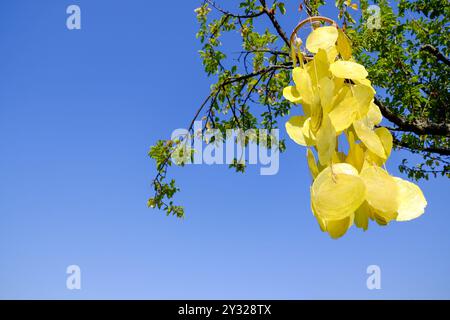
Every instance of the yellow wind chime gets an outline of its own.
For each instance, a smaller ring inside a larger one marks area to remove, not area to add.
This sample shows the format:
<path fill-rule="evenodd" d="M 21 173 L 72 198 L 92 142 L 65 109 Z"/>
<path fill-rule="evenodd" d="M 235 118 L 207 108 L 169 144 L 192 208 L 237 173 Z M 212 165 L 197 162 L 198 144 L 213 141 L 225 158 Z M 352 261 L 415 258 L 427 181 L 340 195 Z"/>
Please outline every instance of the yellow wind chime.
<path fill-rule="evenodd" d="M 353 224 L 366 230 L 370 219 L 381 225 L 387 225 L 391 220 L 406 221 L 414 219 L 423 214 L 427 203 L 422 191 L 416 184 L 390 175 L 383 166 L 390 155 L 393 144 L 393 138 L 389 130 L 379 125 L 383 119 L 379 108 L 374 102 L 375 91 L 367 78 L 368 73 L 363 65 L 356 63 L 352 57 L 351 43 L 343 31 L 333 20 L 323 17 L 311 17 L 299 23 L 291 35 L 292 58 L 294 65 L 292 76 L 295 85 L 284 88 L 283 94 L 286 99 L 295 104 L 301 104 L 304 114 L 292 116 L 286 124 L 287 133 L 296 143 L 307 147 L 307 161 L 313 180 L 310 190 L 311 196 L 311 209 L 319 224 L 322 231 L 327 231 L 332 238 L 340 238 Z M 315 28 L 308 36 L 305 47 L 314 57 L 308 57 L 301 52 L 302 42 L 297 36 L 298 30 L 305 24 L 320 21 L 331 25 Z M 348 143 L 347 153 L 339 149 L 339 139 L 346 139 Z M 317 161 L 313 149 L 317 155 Z"/>

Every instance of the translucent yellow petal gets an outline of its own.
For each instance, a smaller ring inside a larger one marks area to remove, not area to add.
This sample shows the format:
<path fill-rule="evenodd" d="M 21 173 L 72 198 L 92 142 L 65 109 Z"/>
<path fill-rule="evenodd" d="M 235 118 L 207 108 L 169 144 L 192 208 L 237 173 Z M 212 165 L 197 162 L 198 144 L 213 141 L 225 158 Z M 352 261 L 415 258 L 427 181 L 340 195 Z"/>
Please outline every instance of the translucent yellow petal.
<path fill-rule="evenodd" d="M 345 162 L 346 154 L 342 152 L 339 152 L 335 151 L 332 156 L 332 160 L 334 164 Z"/>
<path fill-rule="evenodd" d="M 333 167 L 333 173 L 336 174 L 344 174 L 348 175 L 359 176 L 358 171 L 352 166 L 348 164 L 344 163 L 340 164 L 334 164 Z"/>
<path fill-rule="evenodd" d="M 361 65 L 357 63 L 349 61 L 336 61 L 330 65 L 330 70 L 333 75 L 340 78 L 351 79 L 362 79 L 366 78 L 368 74 L 365 68 Z"/>
<path fill-rule="evenodd" d="M 363 181 L 358 175 L 357 170 L 350 165 L 345 163 L 333 164 L 333 174 L 330 166 L 321 171 L 312 185 L 311 192 L 312 202 L 316 211 L 318 216 L 325 219 L 336 220 L 342 219 L 350 215 L 361 205 L 365 198 L 365 186 Z"/>
<path fill-rule="evenodd" d="M 369 150 L 367 150 L 366 154 L 366 158 L 367 158 L 369 162 L 373 162 L 378 165 L 381 166 L 385 163 L 387 159 L 390 155 L 393 145 L 393 139 L 392 135 L 389 130 L 383 127 L 381 127 L 374 130 L 381 142 L 384 150 L 385 156 L 384 158 L 380 157 Z"/>
<path fill-rule="evenodd" d="M 301 98 L 300 94 L 296 88 L 295 86 L 288 86 L 283 89 L 283 94 L 284 98 L 293 103 L 297 103 L 295 104 L 301 103 Z"/>
<path fill-rule="evenodd" d="M 310 149 L 307 149 L 307 154 L 306 154 L 308 166 L 310 171 L 313 178 L 314 179 L 316 178 L 319 173 L 318 166 L 317 168 L 317 163 L 315 157 L 313 153 Z"/>
<path fill-rule="evenodd" d="M 323 113 L 320 104 L 316 104 L 311 106 L 311 112 L 310 123 L 309 123 L 311 131 L 315 133 L 318 131 L 322 123 Z"/>
<path fill-rule="evenodd" d="M 301 109 L 303 110 L 303 114 L 307 116 L 308 117 L 312 116 L 311 115 L 311 109 L 310 105 L 305 104 L 302 100 L 301 105 Z"/>
<path fill-rule="evenodd" d="M 397 177 L 394 177 L 395 180 L 398 186 L 399 192 L 398 199 L 399 197 L 399 205 L 398 212 L 397 221 L 408 221 L 416 218 L 420 216 L 424 213 L 425 207 L 427 206 L 427 202 L 420 188 L 415 184 Z"/>
<path fill-rule="evenodd" d="M 344 60 L 348 60 L 351 58 L 352 54 L 352 50 L 351 46 L 350 41 L 343 31 L 342 29 L 338 29 L 337 48 L 338 51 L 341 56 Z"/>
<path fill-rule="evenodd" d="M 350 150 L 356 143 L 356 137 L 354 131 L 354 130 L 349 130 L 345 132 L 348 142 Z"/>
<path fill-rule="evenodd" d="M 357 227 L 366 230 L 368 229 L 368 225 L 370 213 L 370 209 L 366 201 L 364 201 L 360 207 L 355 211 L 354 222 Z"/>
<path fill-rule="evenodd" d="M 358 137 L 364 144 L 368 149 L 376 155 L 384 159 L 386 159 L 384 148 L 380 139 L 376 133 L 371 129 L 361 120 L 356 120 L 358 121 L 353 122 L 353 127 Z"/>
<path fill-rule="evenodd" d="M 388 224 L 391 221 L 395 219 L 396 219 L 397 213 L 385 213 L 377 211 L 372 209 L 372 212 L 373 220 L 375 220 L 379 225 L 384 226 Z"/>
<path fill-rule="evenodd" d="M 307 63 L 306 68 L 311 78 L 313 86 L 318 86 L 319 81 L 324 77 L 330 77 L 331 75 L 329 71 L 329 63 L 327 54 L 325 50 L 319 48 L 318 52 L 311 61 Z"/>
<path fill-rule="evenodd" d="M 378 106 L 372 101 L 371 101 L 368 112 L 366 116 L 367 120 L 366 120 L 370 127 L 374 127 L 372 126 L 377 125 L 382 122 L 382 115 L 380 110 Z"/>
<path fill-rule="evenodd" d="M 290 138 L 296 142 L 298 144 L 305 146 L 309 145 L 308 144 L 306 140 L 303 132 L 303 128 L 304 124 L 307 119 L 305 116 L 293 116 L 285 124 L 286 130 Z"/>
<path fill-rule="evenodd" d="M 387 225 L 390 221 L 395 220 L 397 216 L 397 212 L 387 211 L 383 211 L 376 208 L 369 204 L 367 200 L 362 206 L 368 215 L 370 219 L 376 221 L 377 224 L 383 226 Z M 397 196 L 398 194 L 398 189 L 397 191 Z"/>
<path fill-rule="evenodd" d="M 332 104 L 335 90 L 334 85 L 335 87 L 335 82 L 329 78 L 328 77 L 324 77 L 319 80 L 319 93 L 321 105 L 325 113 L 329 113 L 332 107 Z"/>
<path fill-rule="evenodd" d="M 371 82 L 369 79 L 354 79 L 353 81 L 357 84 L 359 84 L 369 87 L 373 93 L 374 94 L 376 94 L 376 92 L 374 88 L 372 87 Z"/>
<path fill-rule="evenodd" d="M 358 108 L 358 119 L 360 119 L 365 116 L 366 116 L 369 110 L 371 102 L 374 97 L 374 93 L 371 87 L 365 86 L 367 85 L 357 84 L 353 86 L 352 87 L 352 92 L 357 102 Z"/>
<path fill-rule="evenodd" d="M 337 46 L 333 46 L 327 49 L 326 48 L 327 58 L 328 56 L 328 61 L 329 63 L 333 63 L 336 59 L 338 55 L 338 51 L 336 47 Z"/>
<path fill-rule="evenodd" d="M 399 207 L 398 198 L 398 187 L 396 182 L 393 177 L 388 174 L 385 170 L 377 166 L 370 166 L 365 168 L 361 171 L 360 175 L 367 189 L 367 194 L 366 199 L 369 205 L 374 208 L 378 212 L 387 215 L 391 215 L 396 213 Z"/>
<path fill-rule="evenodd" d="M 326 229 L 329 234 L 333 239 L 337 239 L 343 236 L 351 226 L 353 222 L 353 215 L 350 215 L 342 219 L 336 220 L 327 220 L 326 223 Z"/>
<path fill-rule="evenodd" d="M 333 77 L 334 87 L 334 95 L 337 95 L 344 86 L 345 80 L 346 79 Z"/>
<path fill-rule="evenodd" d="M 374 130 L 380 139 L 384 148 L 385 153 L 387 158 L 390 156 L 393 145 L 393 137 L 391 133 L 388 129 L 384 127 L 379 127 L 381 128 L 377 128 Z"/>
<path fill-rule="evenodd" d="M 302 130 L 302 132 L 305 138 L 305 140 L 308 146 L 312 146 L 316 144 L 316 137 L 314 133 L 311 129 L 310 126 L 310 124 L 311 118 L 308 118 L 304 123 Z"/>
<path fill-rule="evenodd" d="M 335 91 L 332 103 L 333 108 L 334 107 L 336 106 L 346 98 L 352 96 L 352 93 L 349 85 L 343 83 L 344 79 L 340 78 L 335 78 Z M 338 79 L 342 80 L 342 85 L 340 85 L 339 81 L 336 80 Z M 340 86 L 340 88 L 337 87 Z"/>
<path fill-rule="evenodd" d="M 295 83 L 297 89 L 302 98 L 303 103 L 310 105 L 315 104 L 316 98 L 313 90 L 311 78 L 309 74 L 305 69 L 299 67 L 293 68 L 293 79 Z"/>
<path fill-rule="evenodd" d="M 387 159 L 382 158 L 376 155 L 372 152 L 370 150 L 366 150 L 365 153 L 365 160 L 372 165 L 377 165 L 381 167 L 384 165 Z"/>
<path fill-rule="evenodd" d="M 324 114 L 322 123 L 317 133 L 316 138 L 316 143 L 318 154 L 319 162 L 323 165 L 329 164 L 335 151 L 336 143 L 336 131 L 331 122 L 330 117 L 326 114 Z"/>
<path fill-rule="evenodd" d="M 345 160 L 345 162 L 349 163 L 359 171 L 361 171 L 364 163 L 364 157 L 365 159 L 364 151 L 360 144 L 355 144 L 354 146 L 349 149 L 349 151 L 348 155 Z"/>
<path fill-rule="evenodd" d="M 307 39 L 306 43 L 306 47 L 309 51 L 313 53 L 317 53 L 319 49 L 327 49 L 330 47 L 334 46 L 337 40 L 338 36 L 338 32 L 336 27 L 332 26 L 327 26 L 323 27 L 320 27 L 311 32 Z"/>
<path fill-rule="evenodd" d="M 331 121 L 336 131 L 340 132 L 350 127 L 353 122 L 356 118 L 357 112 L 357 100 L 353 97 L 346 98 L 337 105 L 332 110 L 329 114 Z"/>

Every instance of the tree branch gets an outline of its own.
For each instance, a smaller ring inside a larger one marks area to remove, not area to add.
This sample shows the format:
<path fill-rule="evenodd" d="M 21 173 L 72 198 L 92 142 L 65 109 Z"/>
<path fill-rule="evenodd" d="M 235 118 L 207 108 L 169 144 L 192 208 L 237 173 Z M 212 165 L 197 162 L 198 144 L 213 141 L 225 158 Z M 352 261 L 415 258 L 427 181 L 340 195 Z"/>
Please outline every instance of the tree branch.
<path fill-rule="evenodd" d="M 441 53 L 440 54 L 439 50 L 431 45 L 427 44 L 428 45 L 423 45 L 420 50 L 429 52 L 430 53 L 434 55 L 437 59 L 438 60 L 444 63 L 449 66 L 450 66 L 450 60 Z"/>
<path fill-rule="evenodd" d="M 227 16 L 234 17 L 232 18 L 245 19 L 254 18 L 263 15 L 265 12 L 263 10 L 261 11 L 243 15 L 235 14 L 231 12 L 225 10 L 218 6 L 214 1 L 210 0 L 204 0 L 210 5 L 217 10 Z"/>
<path fill-rule="evenodd" d="M 414 149 L 408 144 L 394 137 L 394 141 L 393 141 L 395 145 L 401 148 L 406 149 L 412 152 L 418 152 L 416 151 L 433 153 L 439 154 L 445 156 L 450 156 L 450 149 L 441 148 L 433 147 L 423 147 L 415 146 Z"/>
<path fill-rule="evenodd" d="M 272 23 L 278 34 L 282 39 L 284 41 L 288 48 L 290 48 L 290 43 L 287 36 L 275 17 L 275 15 L 273 11 L 268 9 L 266 6 L 266 1 L 264 0 L 260 0 L 261 5 L 264 7 L 263 11 L 269 18 Z"/>
<path fill-rule="evenodd" d="M 402 131 L 409 131 L 419 135 L 437 135 L 441 136 L 450 137 L 450 124 L 444 123 L 432 123 L 426 120 L 418 120 L 408 121 L 403 117 L 393 112 L 378 99 L 375 96 L 375 103 L 380 109 L 383 115 L 390 121 L 399 127 Z"/>

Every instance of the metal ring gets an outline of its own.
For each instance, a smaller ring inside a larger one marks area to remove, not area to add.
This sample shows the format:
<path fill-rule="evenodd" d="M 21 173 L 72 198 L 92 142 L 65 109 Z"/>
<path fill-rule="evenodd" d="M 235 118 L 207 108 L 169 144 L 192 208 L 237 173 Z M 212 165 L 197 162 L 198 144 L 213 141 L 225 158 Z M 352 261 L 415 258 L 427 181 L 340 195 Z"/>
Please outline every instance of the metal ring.
<path fill-rule="evenodd" d="M 290 44 L 292 44 L 297 33 L 299 29 L 305 25 L 307 23 L 311 23 L 316 21 L 329 22 L 327 23 L 334 25 L 337 29 L 338 25 L 334 20 L 333 20 L 329 18 L 321 16 L 313 16 L 315 17 L 310 17 L 303 20 L 295 27 L 291 35 L 290 40 Z"/>

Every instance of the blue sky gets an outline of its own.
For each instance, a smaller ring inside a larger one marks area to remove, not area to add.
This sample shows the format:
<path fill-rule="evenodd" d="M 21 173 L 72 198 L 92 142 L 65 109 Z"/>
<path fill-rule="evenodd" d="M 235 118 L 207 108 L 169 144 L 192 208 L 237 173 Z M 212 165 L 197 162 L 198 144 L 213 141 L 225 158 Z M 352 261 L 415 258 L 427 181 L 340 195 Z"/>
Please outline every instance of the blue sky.
<path fill-rule="evenodd" d="M 303 149 L 288 141 L 289 150 L 281 156 L 279 174 L 272 176 L 259 176 L 259 168 L 253 166 L 246 175 L 234 173 L 225 166 L 190 166 L 172 170 L 183 190 L 177 199 L 186 206 L 186 219 L 178 220 L 146 207 L 154 165 L 146 155 L 151 144 L 170 135 L 173 129 L 185 127 L 212 83 L 204 74 L 198 54 L 199 45 L 195 37 L 197 25 L 193 11 L 199 1 L 115 1 L 9 0 L 0 3 L 0 298 L 31 298 L 90 299 L 95 298 L 152 299 L 248 298 L 257 299 L 352 298 L 450 298 L 450 220 L 447 198 L 449 191 L 448 180 L 441 178 L 419 182 L 428 200 L 426 214 L 413 222 L 392 224 L 383 228 L 372 223 L 367 233 L 353 228 L 337 242 L 321 232 L 309 209 L 309 177 Z M 69 31 L 66 27 L 66 7 L 71 4 L 80 5 L 82 12 L 82 29 Z M 82 290 L 66 289 L 66 266 L 79 264 L 82 274 Z M 382 267 L 381 290 L 368 290 L 366 269 L 371 263 Z M 292 29 L 298 17 L 293 5 L 281 22 L 287 30 Z M 396 152 L 387 163 L 390 173 L 401 176 L 396 167 L 406 153 Z"/>

